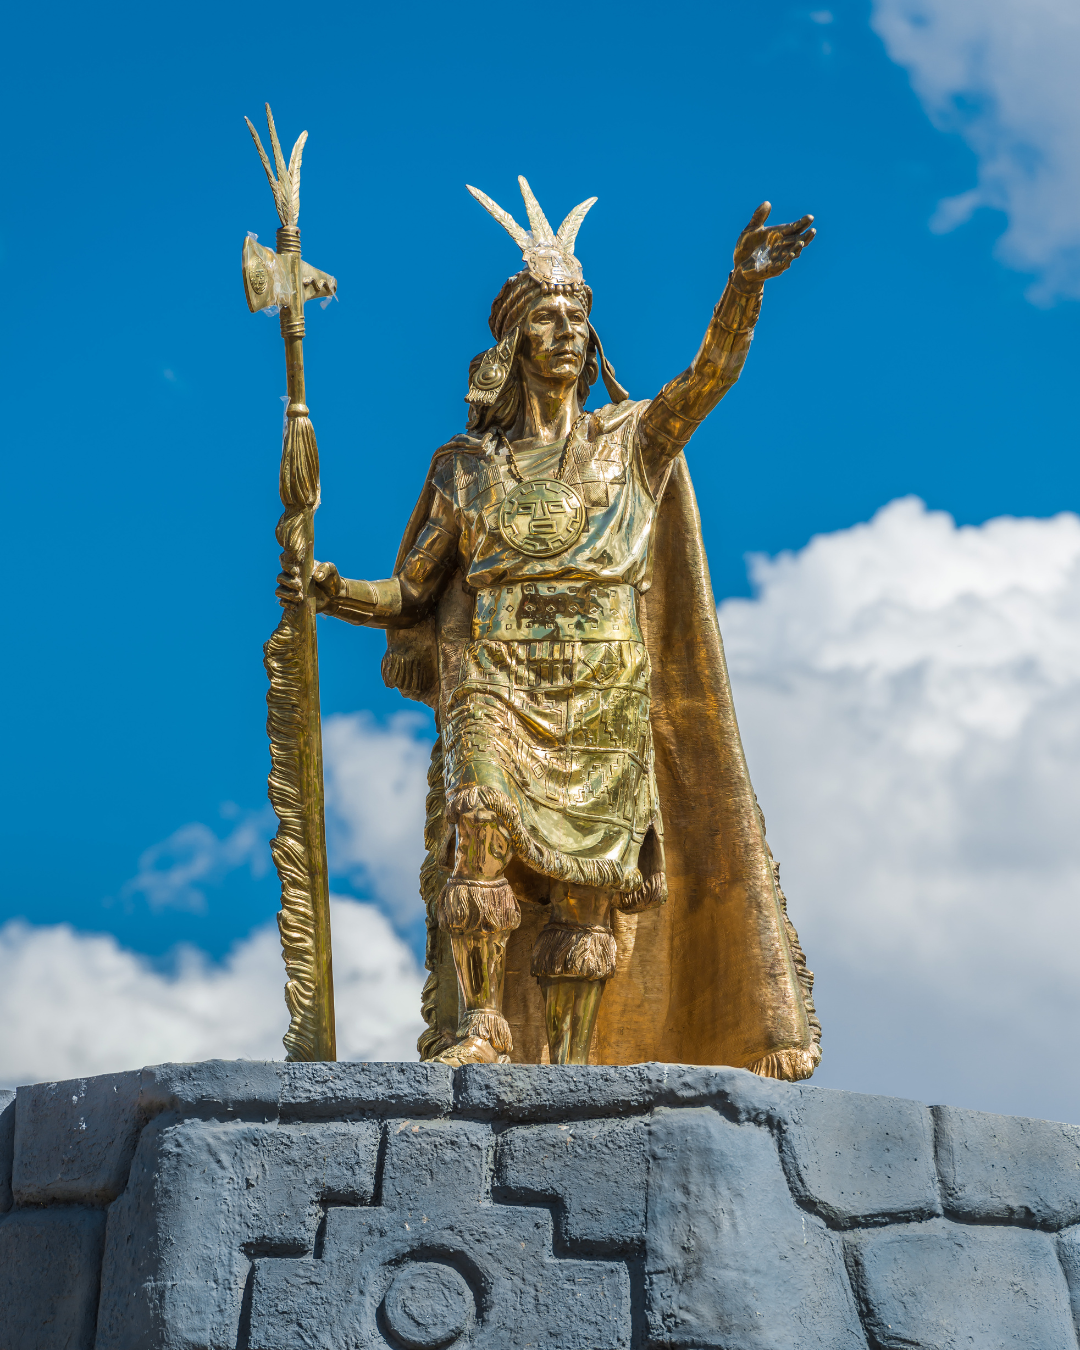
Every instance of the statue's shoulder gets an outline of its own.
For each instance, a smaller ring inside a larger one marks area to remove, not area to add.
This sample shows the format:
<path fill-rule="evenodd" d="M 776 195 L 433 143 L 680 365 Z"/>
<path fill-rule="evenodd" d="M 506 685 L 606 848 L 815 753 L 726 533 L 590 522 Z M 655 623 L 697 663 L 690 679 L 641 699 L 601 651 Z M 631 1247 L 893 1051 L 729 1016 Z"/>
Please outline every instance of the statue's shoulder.
<path fill-rule="evenodd" d="M 444 457 L 451 457 L 459 453 L 463 454 L 476 455 L 484 453 L 487 438 L 473 435 L 469 433 L 461 433 L 437 449 L 434 454 L 433 464 L 437 465 Z"/>
<path fill-rule="evenodd" d="M 435 489 L 452 498 L 463 473 L 468 477 L 477 458 L 485 453 L 488 438 L 462 433 L 438 448 L 434 453 L 429 472 L 428 481 Z"/>
<path fill-rule="evenodd" d="M 611 434 L 621 429 L 631 430 L 652 400 L 632 400 L 628 399 L 621 402 L 608 404 L 596 410 L 590 415 L 591 431 L 593 437 Z"/>

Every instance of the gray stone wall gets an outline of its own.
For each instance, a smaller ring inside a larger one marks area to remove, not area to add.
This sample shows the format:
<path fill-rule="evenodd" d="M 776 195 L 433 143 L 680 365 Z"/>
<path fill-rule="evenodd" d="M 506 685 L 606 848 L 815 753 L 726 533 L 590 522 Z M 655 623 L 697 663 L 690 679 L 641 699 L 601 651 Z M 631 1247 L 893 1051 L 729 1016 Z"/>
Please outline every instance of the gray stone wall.
<path fill-rule="evenodd" d="M 1080 1314 L 1080 1128 L 766 1081 L 739 1070 L 643 1065 L 623 1068 L 477 1067 L 456 1072 L 434 1065 L 298 1065 L 212 1062 L 29 1087 L 0 1097 L 0 1350 L 351 1350 L 355 1347 L 598 1350 L 721 1350 L 1078 1350 L 1076 1319 Z"/>

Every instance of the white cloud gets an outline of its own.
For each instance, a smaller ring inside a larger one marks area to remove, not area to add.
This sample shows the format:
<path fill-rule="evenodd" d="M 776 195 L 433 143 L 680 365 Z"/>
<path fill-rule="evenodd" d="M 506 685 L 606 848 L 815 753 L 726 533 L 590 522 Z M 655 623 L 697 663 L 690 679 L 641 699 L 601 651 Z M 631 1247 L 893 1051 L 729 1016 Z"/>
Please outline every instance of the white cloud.
<path fill-rule="evenodd" d="M 269 804 L 258 811 L 245 811 L 229 802 L 222 807 L 222 816 L 237 822 L 224 838 L 219 838 L 206 824 L 195 822 L 181 827 L 165 840 L 146 849 L 140 857 L 138 874 L 124 885 L 120 894 L 125 900 L 140 894 L 154 912 L 169 908 L 203 913 L 206 908 L 205 886 L 218 884 L 229 871 L 246 866 L 253 877 L 260 877 L 270 869 L 270 854 L 268 841 L 277 824 Z"/>
<path fill-rule="evenodd" d="M 381 725 L 367 712 L 330 716 L 323 723 L 324 770 L 329 871 L 375 900 L 403 928 L 423 915 L 417 880 L 423 856 L 424 801 L 432 737 L 429 719 L 419 712 L 404 711 Z M 186 824 L 141 853 L 137 875 L 123 885 L 122 898 L 142 897 L 154 912 L 168 908 L 199 912 L 206 910 L 205 888 L 219 884 L 229 872 L 246 867 L 255 878 L 271 870 L 269 843 L 278 823 L 270 806 L 248 811 L 226 802 L 221 815 L 235 824 L 222 838 L 201 821 Z"/>
<path fill-rule="evenodd" d="M 400 926 L 405 926 L 424 913 L 418 887 L 419 869 L 424 856 L 423 836 L 427 777 L 431 746 L 430 720 L 420 712 L 399 712 L 383 727 L 369 713 L 330 716 L 323 724 L 323 736 L 329 865 L 333 876 L 348 877 L 351 885 L 374 895 Z"/>
<path fill-rule="evenodd" d="M 181 952 L 175 974 L 163 975 L 110 936 L 80 933 L 66 925 L 38 927 L 14 920 L 0 930 L 0 1086 L 117 1071 L 170 1060 L 195 1061 L 211 1057 L 281 1059 L 285 1054 L 280 1040 L 289 1023 L 282 995 L 285 977 L 276 925 L 258 928 L 218 967 L 192 948 Z M 331 904 L 339 1058 L 355 1060 L 415 1059 L 422 976 L 411 953 L 374 906 L 336 898 Z"/>
<path fill-rule="evenodd" d="M 1080 1121 L 1080 1090 L 1068 1065 L 1080 1002 L 1075 956 L 1080 930 L 1080 519 L 1067 513 L 1048 520 L 1001 519 L 961 529 L 911 497 L 884 508 L 870 523 L 817 538 L 798 554 L 751 560 L 758 599 L 727 601 L 720 611 L 748 758 L 793 909 L 818 978 L 825 1039 L 824 1084 Z"/>
<path fill-rule="evenodd" d="M 941 202 L 933 226 L 946 231 L 966 220 L 983 205 L 1004 211 L 1009 223 L 995 250 L 1002 263 L 1037 276 L 1028 296 L 1038 303 L 1048 303 L 1060 296 L 1080 297 L 1080 101 L 1076 94 L 1080 55 L 1080 6 L 1069 0 L 874 0 L 872 24 L 893 60 L 907 68 L 913 86 L 934 123 L 942 129 L 960 132 L 979 158 L 977 186 Z"/>
<path fill-rule="evenodd" d="M 166 975 L 107 935 L 86 934 L 65 925 L 38 928 L 16 920 L 0 929 L 0 1083 L 87 1075 L 171 1059 L 194 1060 L 210 1057 L 282 1058 L 281 1037 L 288 1024 L 283 999 L 284 972 L 276 926 L 257 928 L 218 966 L 193 946 L 179 949 L 175 974 Z M 328 842 L 331 871 L 371 895 L 379 907 L 339 897 L 331 903 L 340 1059 L 415 1059 L 423 974 L 380 908 L 404 928 L 424 914 L 418 891 L 430 742 L 429 721 L 420 713 L 402 712 L 381 727 L 367 712 L 327 718 L 323 728 Z M 206 910 L 206 890 L 240 867 L 259 877 L 271 870 L 268 842 L 277 824 L 269 805 L 253 812 L 226 803 L 221 815 L 234 824 L 222 838 L 204 823 L 188 823 L 142 853 L 137 874 L 122 887 L 123 899 L 143 898 L 151 909 Z"/>

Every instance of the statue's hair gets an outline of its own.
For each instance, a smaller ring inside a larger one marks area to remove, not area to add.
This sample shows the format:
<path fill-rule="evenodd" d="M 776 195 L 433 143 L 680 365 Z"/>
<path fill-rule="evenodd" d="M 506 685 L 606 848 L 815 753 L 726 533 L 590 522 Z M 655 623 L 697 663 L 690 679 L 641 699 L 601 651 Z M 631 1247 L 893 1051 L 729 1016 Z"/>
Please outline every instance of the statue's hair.
<path fill-rule="evenodd" d="M 522 270 L 507 280 L 493 303 L 488 324 L 497 342 L 520 323 L 541 295 L 555 294 L 572 295 L 584 305 L 587 314 L 591 311 L 592 291 L 584 282 L 562 285 L 538 281 L 528 270 Z M 493 429 L 508 432 L 517 419 L 522 397 L 522 378 L 519 358 L 515 358 L 511 373 L 495 402 L 489 405 L 474 404 L 470 411 L 468 430 L 481 434 Z M 600 373 L 599 356 L 591 338 L 578 384 L 578 397 L 582 407 Z M 485 355 L 482 351 L 471 360 L 469 370 L 471 380 Z"/>

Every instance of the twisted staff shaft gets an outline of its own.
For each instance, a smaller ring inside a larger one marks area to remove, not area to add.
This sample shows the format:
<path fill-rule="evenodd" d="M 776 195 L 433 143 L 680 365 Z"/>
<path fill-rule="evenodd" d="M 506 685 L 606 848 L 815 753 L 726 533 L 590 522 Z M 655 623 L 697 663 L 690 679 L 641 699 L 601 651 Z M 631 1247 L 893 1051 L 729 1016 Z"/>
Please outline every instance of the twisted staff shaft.
<path fill-rule="evenodd" d="M 267 791 L 280 824 L 270 847 L 283 889 L 278 920 L 287 975 L 285 994 L 291 1023 L 283 1039 L 289 1061 L 336 1060 L 336 1044 L 328 882 L 324 814 L 324 794 L 315 599 L 310 588 L 314 551 L 314 517 L 320 490 L 318 449 L 306 402 L 303 354 L 305 277 L 298 230 L 300 152 L 307 134 L 301 137 L 286 168 L 267 106 L 276 179 L 253 127 L 248 123 L 273 190 L 282 225 L 277 234 L 275 284 L 280 295 L 280 325 L 285 348 L 288 397 L 279 480 L 283 512 L 276 530 L 283 570 L 299 582 L 300 599 L 283 603 L 282 619 L 264 648 L 264 663 L 269 679 L 267 728 L 272 758 Z M 264 295 L 268 279 L 261 274 L 258 295 Z"/>

